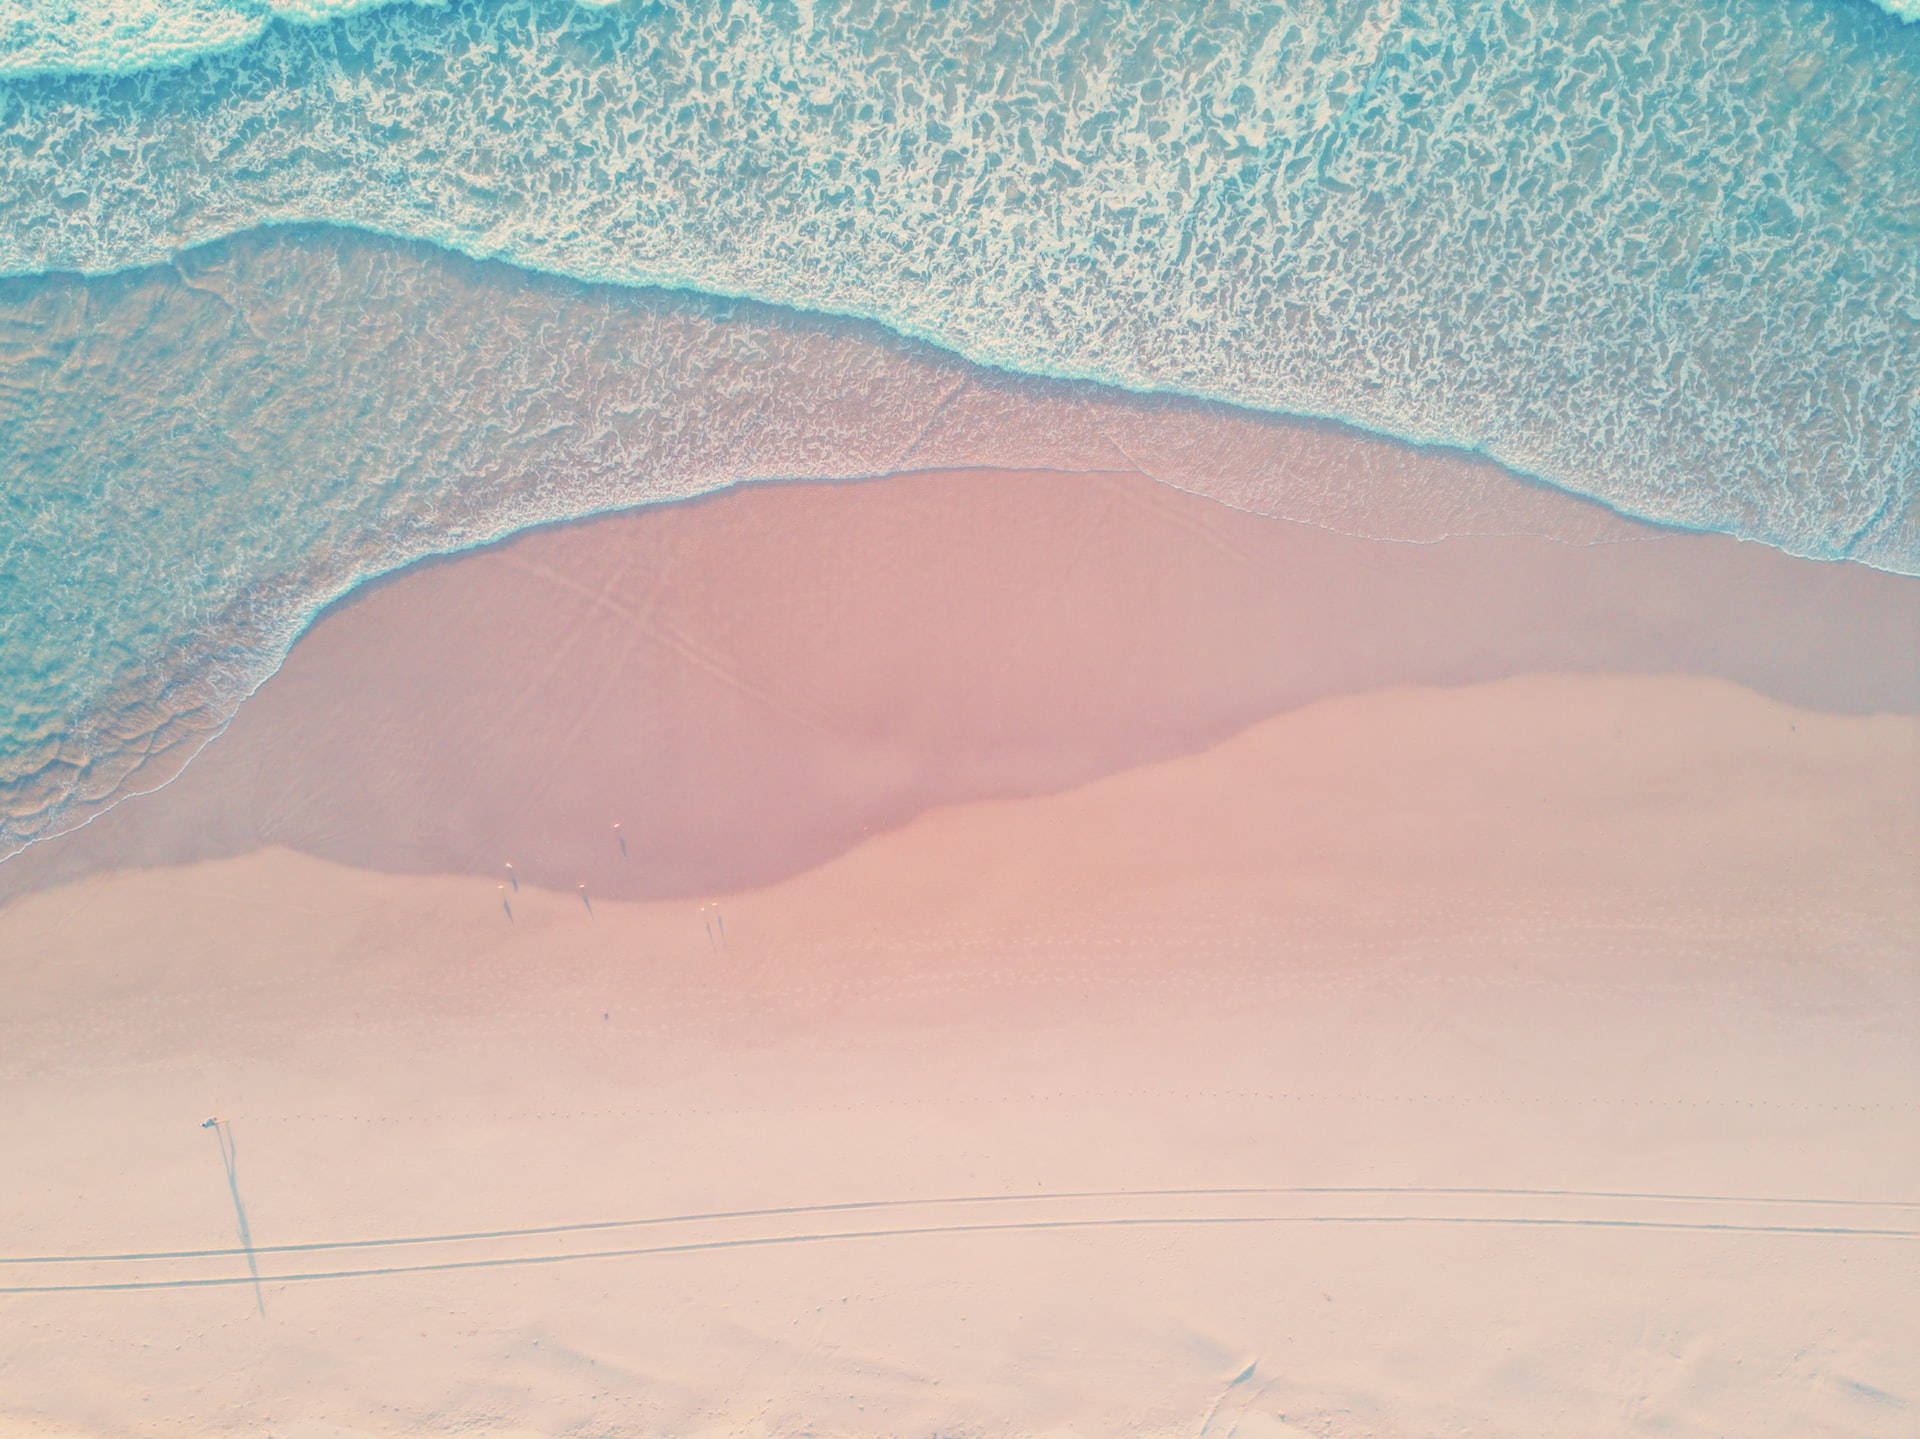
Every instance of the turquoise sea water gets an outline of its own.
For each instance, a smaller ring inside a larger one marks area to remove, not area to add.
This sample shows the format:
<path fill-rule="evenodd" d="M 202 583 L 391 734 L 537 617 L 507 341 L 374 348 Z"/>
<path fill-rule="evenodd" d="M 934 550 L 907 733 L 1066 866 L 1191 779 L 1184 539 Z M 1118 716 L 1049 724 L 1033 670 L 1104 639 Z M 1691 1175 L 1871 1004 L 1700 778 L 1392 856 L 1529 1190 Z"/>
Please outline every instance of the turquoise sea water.
<path fill-rule="evenodd" d="M 209 733 L 271 666 L 313 608 L 367 574 L 533 522 L 764 475 L 867 472 L 895 460 L 965 358 L 1019 373 L 1208 398 L 1255 411 L 1336 417 L 1380 433 L 1474 449 L 1541 481 L 1643 517 L 1920 574 L 1920 33 L 1893 0 L 1645 0 L 1617 5 L 1311 0 L 1282 4 L 592 4 L 561 0 L 372 6 L 347 0 L 23 0 L 0 24 L 0 694 L 0 853 L 89 813 L 156 750 Z M 864 317 L 930 348 L 806 314 Z M 431 247 L 509 262 L 462 267 Z"/>
<path fill-rule="evenodd" d="M 261 36 L 274 21 L 319 23 L 380 4 L 386 0 L 129 0 L 17 0 L 0 22 L 0 73 L 69 73 L 83 71 L 123 74 L 182 62 L 196 56 L 241 46 Z M 1909 22 L 1920 22 L 1920 0 L 1872 0 L 1882 11 Z M 412 0 L 416 4 L 446 5 L 450 0 Z"/>

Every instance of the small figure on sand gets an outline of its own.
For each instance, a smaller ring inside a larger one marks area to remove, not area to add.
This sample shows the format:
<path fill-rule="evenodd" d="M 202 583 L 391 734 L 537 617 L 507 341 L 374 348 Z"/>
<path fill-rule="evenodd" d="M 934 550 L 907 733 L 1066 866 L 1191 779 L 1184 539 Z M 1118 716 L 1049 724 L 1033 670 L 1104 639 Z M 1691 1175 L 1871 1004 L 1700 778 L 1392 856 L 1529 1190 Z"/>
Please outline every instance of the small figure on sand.
<path fill-rule="evenodd" d="M 628 846 L 620 822 L 614 822 L 612 828 L 618 843 L 623 860 L 628 859 Z"/>
<path fill-rule="evenodd" d="M 513 914 L 507 892 L 507 887 L 504 883 L 498 886 L 501 896 L 502 907 L 509 922 L 513 922 Z"/>
<path fill-rule="evenodd" d="M 509 860 L 505 862 L 505 868 L 514 891 L 516 894 L 518 889 L 517 876 L 513 862 Z"/>
<path fill-rule="evenodd" d="M 593 914 L 592 907 L 586 884 L 582 881 L 577 887 L 584 906 L 585 906 L 591 918 Z"/>

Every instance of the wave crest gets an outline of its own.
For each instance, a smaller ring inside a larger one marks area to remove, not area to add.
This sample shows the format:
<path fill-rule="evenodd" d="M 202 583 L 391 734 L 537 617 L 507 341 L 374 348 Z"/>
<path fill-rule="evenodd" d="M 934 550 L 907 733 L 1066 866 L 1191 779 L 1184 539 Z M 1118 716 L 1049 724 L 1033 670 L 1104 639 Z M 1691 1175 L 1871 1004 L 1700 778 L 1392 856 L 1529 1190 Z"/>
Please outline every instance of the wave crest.
<path fill-rule="evenodd" d="M 0 85 L 0 273 L 115 270 L 258 225 L 324 219 L 593 281 L 677 286 L 878 321 L 986 364 L 1346 421 L 1384 433 L 1481 450 L 1514 468 L 1645 517 L 1743 535 L 1809 555 L 1920 565 L 1915 499 L 1920 443 L 1909 377 L 1920 349 L 1920 34 L 1828 0 L 1667 0 L 1616 9 L 1575 2 L 1495 7 L 1455 0 L 1318 0 L 1254 14 L 1236 6 L 1060 0 L 1049 8 L 821 6 L 810 12 L 731 5 L 590 10 L 559 0 L 491 0 L 447 10 L 394 7 L 323 25 L 277 26 L 248 50 L 130 79 L 52 78 Z"/>
<path fill-rule="evenodd" d="M 746 480 L 851 478 L 917 469 L 983 467 L 1135 472 L 1245 508 L 1357 533 L 1425 541 L 1460 532 L 1544 533 L 1578 543 L 1616 534 L 1614 517 L 1476 462 L 1190 402 L 1153 400 L 986 371 L 874 327 L 680 295 L 581 286 L 355 233 L 326 229 L 255 234 L 184 255 L 174 264 L 105 278 L 0 281 L 0 416 L 9 467 L 0 516 L 0 855 L 72 826 L 125 793 L 161 784 L 271 671 L 317 608 L 366 579 L 423 556 L 484 543 L 532 524 L 693 495 Z"/>
<path fill-rule="evenodd" d="M 187 64 L 200 57 L 240 48 L 260 38 L 276 21 L 320 25 L 361 11 L 396 4 L 444 7 L 450 0 L 129 0 L 14 0 L 0 20 L 0 77 L 89 74 L 128 75 L 147 70 Z"/>

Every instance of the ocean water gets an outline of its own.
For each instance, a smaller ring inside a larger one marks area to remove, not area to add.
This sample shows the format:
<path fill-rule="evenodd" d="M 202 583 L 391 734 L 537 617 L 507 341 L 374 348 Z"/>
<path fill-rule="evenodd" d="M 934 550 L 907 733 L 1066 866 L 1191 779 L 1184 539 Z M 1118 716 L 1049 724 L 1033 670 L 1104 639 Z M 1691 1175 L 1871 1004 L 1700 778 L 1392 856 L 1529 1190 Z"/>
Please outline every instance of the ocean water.
<path fill-rule="evenodd" d="M 583 4 L 568 0 L 372 5 L 346 0 L 22 0 L 0 18 L 0 444 L 0 853 L 80 819 L 217 728 L 319 605 L 368 575 L 532 522 L 785 474 L 861 474 L 907 461 L 954 391 L 987 383 L 976 368 L 1310 417 L 1490 457 L 1535 481 L 1647 519 L 1920 574 L 1920 28 L 1863 0 L 1637 0 L 1619 5 L 1303 0 L 1282 4 Z M 1337 496 L 1289 494 L 1284 465 L 1243 502 L 1285 513 L 1338 511 Z M 1123 414 L 1116 393 L 1066 389 L 1048 402 Z M 1464 506 L 1435 494 L 1412 527 Z"/>
<path fill-rule="evenodd" d="M 14 0 L 0 17 L 0 75 L 93 73 L 122 74 L 186 62 L 198 56 L 241 46 L 260 37 L 275 20 L 313 23 L 341 17 L 385 0 L 147 0 Z"/>

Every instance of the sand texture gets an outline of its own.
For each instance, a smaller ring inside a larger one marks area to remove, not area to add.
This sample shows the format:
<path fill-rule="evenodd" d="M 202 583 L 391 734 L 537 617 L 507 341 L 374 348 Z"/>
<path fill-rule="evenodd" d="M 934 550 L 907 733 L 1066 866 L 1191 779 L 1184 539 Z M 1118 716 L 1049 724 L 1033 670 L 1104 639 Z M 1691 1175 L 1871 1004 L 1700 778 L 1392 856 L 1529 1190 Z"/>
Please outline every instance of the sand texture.
<path fill-rule="evenodd" d="M 1524 536 L 1387 544 L 1242 512 L 1130 475 L 967 470 L 860 483 L 764 486 L 547 530 L 380 582 L 322 617 L 229 729 L 155 803 L 135 798 L 85 828 L 0 865 L 0 898 L 114 865 L 175 863 L 281 845 L 345 863 L 400 872 L 502 874 L 510 860 L 525 880 L 635 898 L 731 891 L 793 874 L 937 803 L 1048 791 L 1211 745 L 1284 708 L 1384 684 L 1461 684 L 1538 671 L 1714 675 L 1801 706 L 1845 712 L 1920 712 L 1920 583 L 1859 567 L 1798 561 L 1756 544 L 1640 528 L 1610 543 L 1577 546 Z"/>
<path fill-rule="evenodd" d="M 1131 480 L 969 474 L 773 489 L 543 532 L 376 586 L 330 613 L 180 781 L 1 867 L 0 1435 L 723 1435 L 1910 1436 L 1920 1389 L 1920 748 L 1911 581 L 1672 535 L 1584 548 L 1515 539 L 1386 545 L 1243 515 Z"/>

